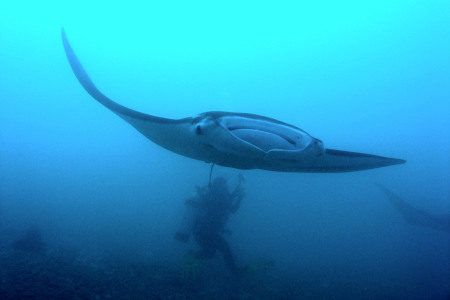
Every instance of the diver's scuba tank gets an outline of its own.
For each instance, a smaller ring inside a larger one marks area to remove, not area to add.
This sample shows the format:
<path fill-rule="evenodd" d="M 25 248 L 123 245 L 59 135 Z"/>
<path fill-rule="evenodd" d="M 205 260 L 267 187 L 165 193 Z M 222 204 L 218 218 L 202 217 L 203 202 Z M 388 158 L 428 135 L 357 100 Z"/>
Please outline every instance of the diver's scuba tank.
<path fill-rule="evenodd" d="M 195 221 L 199 214 L 199 201 L 204 195 L 206 191 L 207 187 L 200 187 L 196 186 L 196 193 L 190 198 L 185 202 L 185 208 L 183 218 L 176 232 L 174 237 L 179 241 L 186 243 L 189 239 L 193 229 Z"/>
<path fill-rule="evenodd" d="M 194 206 L 189 204 L 190 203 L 189 199 L 185 204 L 184 216 L 176 232 L 174 237 L 179 241 L 186 243 L 188 241 L 193 229 L 194 223 L 197 216 L 198 211 L 197 210 Z"/>

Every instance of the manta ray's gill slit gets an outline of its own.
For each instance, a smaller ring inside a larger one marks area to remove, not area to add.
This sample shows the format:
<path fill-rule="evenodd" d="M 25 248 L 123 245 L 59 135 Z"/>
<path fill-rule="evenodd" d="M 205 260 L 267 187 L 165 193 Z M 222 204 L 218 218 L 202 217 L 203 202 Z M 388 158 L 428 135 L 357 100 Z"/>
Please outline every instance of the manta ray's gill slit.
<path fill-rule="evenodd" d="M 248 132 L 258 132 L 268 134 L 279 137 L 283 139 L 292 145 L 295 146 L 297 145 L 296 142 L 287 136 L 279 134 L 278 132 L 267 130 L 262 130 L 258 128 L 238 127 L 230 127 L 227 129 L 231 132 L 245 131 Z"/>
<path fill-rule="evenodd" d="M 222 125 L 229 131 L 244 130 L 253 130 L 272 134 L 277 136 L 285 140 L 292 145 L 299 148 L 303 148 L 310 144 L 312 139 L 307 133 L 296 128 L 275 122 L 270 122 L 266 120 L 256 119 L 241 117 L 226 117 L 221 120 Z"/>
<path fill-rule="evenodd" d="M 245 129 L 236 129 L 228 132 L 232 135 L 238 139 L 246 143 L 250 144 L 259 149 L 265 152 L 276 150 L 286 150 L 290 151 L 299 149 L 298 146 L 282 136 L 273 133 L 268 131 L 251 129 L 243 128 Z"/>

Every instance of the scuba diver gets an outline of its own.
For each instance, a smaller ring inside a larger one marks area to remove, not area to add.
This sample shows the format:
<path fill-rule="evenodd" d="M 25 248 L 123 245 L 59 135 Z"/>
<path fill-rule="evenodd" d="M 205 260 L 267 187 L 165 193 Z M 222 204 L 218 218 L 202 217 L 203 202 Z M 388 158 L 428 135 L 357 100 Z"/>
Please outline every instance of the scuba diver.
<path fill-rule="evenodd" d="M 228 267 L 233 275 L 238 275 L 238 270 L 231 249 L 224 237 L 225 234 L 231 235 L 231 231 L 227 228 L 226 224 L 230 215 L 238 210 L 244 195 L 244 190 L 241 184 L 245 181 L 243 176 L 239 174 L 239 182 L 233 192 L 229 192 L 226 178 L 220 177 L 216 178 L 209 186 L 201 187 L 197 187 L 196 194 L 185 202 L 185 213 L 184 218 L 180 227 L 175 234 L 175 239 L 185 243 L 188 241 L 191 233 L 194 237 L 201 250 L 194 254 L 189 258 L 191 263 L 197 259 L 206 259 L 213 258 L 217 251 L 221 252 Z"/>
<path fill-rule="evenodd" d="M 450 234 L 450 214 L 444 215 L 433 215 L 425 211 L 419 209 L 409 204 L 403 200 L 391 191 L 380 184 L 375 184 L 382 190 L 384 191 L 390 201 L 393 205 L 400 213 L 409 224 L 419 226 L 430 228 L 436 230 L 444 231 Z"/>

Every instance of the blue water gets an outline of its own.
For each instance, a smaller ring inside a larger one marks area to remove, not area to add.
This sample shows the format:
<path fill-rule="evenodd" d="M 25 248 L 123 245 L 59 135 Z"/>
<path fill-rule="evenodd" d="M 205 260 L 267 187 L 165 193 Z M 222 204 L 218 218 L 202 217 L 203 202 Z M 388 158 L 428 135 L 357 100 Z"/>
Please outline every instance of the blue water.
<path fill-rule="evenodd" d="M 181 270 L 185 253 L 196 243 L 181 244 L 172 238 L 182 217 L 184 200 L 208 181 L 210 165 L 171 153 L 150 141 L 90 97 L 77 82 L 64 55 L 60 34 L 63 25 L 75 51 L 98 87 L 112 99 L 132 109 L 167 118 L 180 118 L 215 110 L 252 113 L 267 116 L 298 126 L 331 148 L 406 159 L 407 164 L 353 173 L 333 174 L 282 173 L 258 170 L 243 171 L 216 166 L 213 175 L 228 177 L 232 186 L 239 174 L 246 175 L 246 196 L 239 211 L 231 218 L 229 226 L 234 234 L 228 239 L 239 264 L 243 265 L 260 260 L 274 260 L 274 266 L 243 283 L 239 296 L 276 297 L 265 289 L 272 284 L 278 298 L 336 298 L 447 299 L 450 294 L 450 233 L 409 225 L 374 183 L 382 183 L 407 202 L 433 215 L 450 215 L 450 3 L 446 1 L 360 1 L 304 3 L 281 1 L 276 3 L 191 1 L 144 4 L 132 0 L 119 6 L 109 2 L 65 4 L 26 2 L 1 4 L 0 19 L 0 253 L 12 261 L 9 245 L 31 227 L 38 228 L 48 249 L 44 255 L 51 260 L 53 253 L 73 253 L 70 260 L 82 261 L 87 268 L 109 269 L 102 261 L 109 259 L 120 265 L 160 265 L 157 272 L 176 278 Z M 194 294 L 226 289 L 227 272 L 219 255 L 199 271 L 213 275 L 190 292 Z M 14 298 L 20 288 L 39 294 L 47 287 L 39 281 L 39 288 L 30 289 L 37 275 L 29 275 L 26 286 L 7 287 L 7 277 L 30 267 L 12 263 L 1 271 L 0 296 Z M 124 271 L 101 291 L 85 291 L 101 298 L 122 295 L 114 287 L 129 279 Z M 143 275 L 132 275 L 132 281 L 146 281 L 153 273 L 144 267 Z M 23 254 L 31 266 L 36 257 Z"/>

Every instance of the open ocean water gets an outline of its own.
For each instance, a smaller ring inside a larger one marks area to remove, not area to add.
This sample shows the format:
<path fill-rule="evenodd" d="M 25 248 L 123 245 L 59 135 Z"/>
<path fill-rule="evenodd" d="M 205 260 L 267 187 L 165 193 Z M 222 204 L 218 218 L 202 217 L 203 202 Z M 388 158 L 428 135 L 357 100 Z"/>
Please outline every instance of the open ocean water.
<path fill-rule="evenodd" d="M 450 1 L 375 1 L 277 1 L 130 1 L 119 3 L 108 1 L 6 1 L 0 4 L 0 299 L 450 299 Z M 243 112 L 267 116 L 296 126 L 321 140 L 327 148 L 406 159 L 406 164 L 349 173 L 323 174 L 244 170 L 215 166 L 211 177 L 225 176 L 231 189 L 237 185 L 239 173 L 245 176 L 245 195 L 239 210 L 229 218 L 226 238 L 242 273 L 237 279 L 232 276 L 219 252 L 210 260 L 189 261 L 187 254 L 200 249 L 193 238 L 183 244 L 173 238 L 183 218 L 186 200 L 201 186 L 208 185 L 211 165 L 170 152 L 152 142 L 92 98 L 77 81 L 67 61 L 61 39 L 62 26 L 78 56 L 99 89 L 121 105 L 156 116 L 178 119 L 209 111 Z"/>

